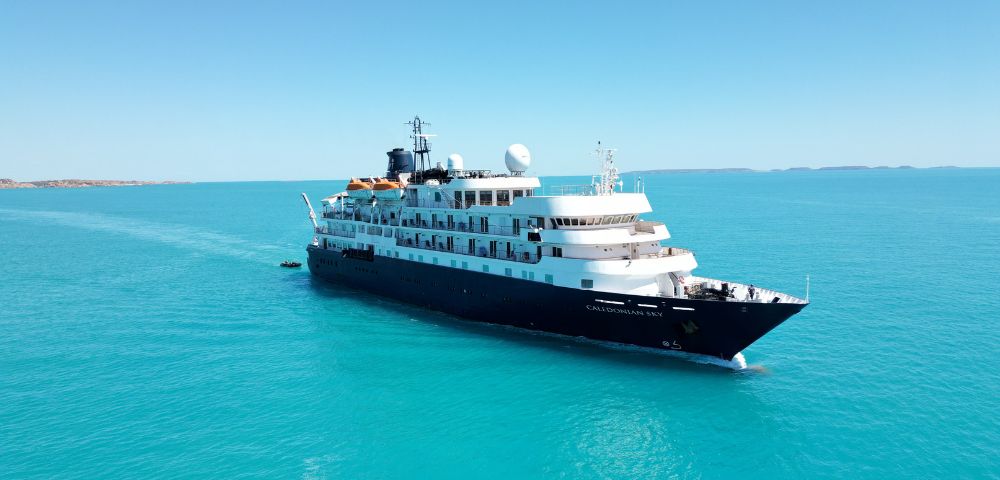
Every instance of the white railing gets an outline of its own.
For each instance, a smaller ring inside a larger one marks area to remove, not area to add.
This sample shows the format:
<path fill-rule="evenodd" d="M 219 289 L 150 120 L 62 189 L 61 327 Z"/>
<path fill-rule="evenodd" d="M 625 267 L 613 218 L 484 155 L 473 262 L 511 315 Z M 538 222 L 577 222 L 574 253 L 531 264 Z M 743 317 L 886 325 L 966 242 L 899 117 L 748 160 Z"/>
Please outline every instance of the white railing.
<path fill-rule="evenodd" d="M 748 298 L 747 294 L 742 298 L 731 299 L 731 301 L 739 301 L 761 303 L 771 303 L 776 297 L 779 303 L 804 304 L 809 303 L 805 300 L 785 293 L 759 287 L 755 285 L 754 290 L 755 294 L 753 299 Z M 728 281 L 703 277 L 691 276 L 686 278 L 685 285 L 690 286 L 709 282 L 713 284 L 718 284 L 725 283 L 729 285 L 730 291 L 734 289 L 740 289 L 744 292 L 749 292 L 749 285 Z"/>

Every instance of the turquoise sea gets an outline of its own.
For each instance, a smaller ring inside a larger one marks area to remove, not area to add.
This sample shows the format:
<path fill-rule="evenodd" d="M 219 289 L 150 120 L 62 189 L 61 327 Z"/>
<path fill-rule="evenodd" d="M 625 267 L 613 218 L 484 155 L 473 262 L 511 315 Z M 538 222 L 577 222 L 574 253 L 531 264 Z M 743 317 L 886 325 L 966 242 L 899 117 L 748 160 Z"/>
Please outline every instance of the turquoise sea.
<path fill-rule="evenodd" d="M 302 259 L 311 234 L 299 191 L 317 199 L 342 189 L 342 181 L 222 183 L 136 187 L 0 191 L 0 478 L 881 478 L 998 478 L 1000 465 L 1000 168 L 653 175 L 646 178 L 654 219 L 665 221 L 673 234 L 670 244 L 696 250 L 701 275 L 750 282 L 804 296 L 806 274 L 811 275 L 811 306 L 743 352 L 750 369 L 727 366 L 476 324 L 313 280 L 307 271 L 278 268 L 284 258 Z M 546 184 L 586 182 L 583 178 L 548 178 Z"/>

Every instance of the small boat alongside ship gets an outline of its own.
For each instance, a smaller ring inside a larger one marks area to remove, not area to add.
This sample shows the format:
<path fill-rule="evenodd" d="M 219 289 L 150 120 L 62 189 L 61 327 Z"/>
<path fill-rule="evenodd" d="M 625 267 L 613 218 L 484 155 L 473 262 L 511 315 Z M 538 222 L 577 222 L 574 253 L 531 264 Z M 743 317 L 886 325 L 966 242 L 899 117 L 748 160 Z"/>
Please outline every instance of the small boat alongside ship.
<path fill-rule="evenodd" d="M 731 360 L 735 355 L 808 305 L 806 299 L 754 286 L 693 275 L 698 264 L 692 251 L 666 244 L 671 236 L 664 223 L 642 218 L 653 211 L 639 183 L 632 192 L 625 192 L 613 159 L 614 151 L 598 147 L 597 153 L 604 167 L 589 185 L 561 186 L 556 194 L 542 195 L 538 178 L 524 175 L 532 159 L 524 145 L 511 145 L 505 154 L 507 173 L 465 169 L 463 157 L 452 153 L 445 163 L 431 164 L 426 124 L 418 116 L 411 122 L 413 151 L 397 148 L 387 152 L 388 164 L 384 177 L 351 178 L 343 192 L 322 199 L 321 225 L 307 196 L 303 194 L 314 229 L 314 239 L 307 247 L 309 270 L 314 276 L 471 320 L 664 350 L 689 352 Z"/>

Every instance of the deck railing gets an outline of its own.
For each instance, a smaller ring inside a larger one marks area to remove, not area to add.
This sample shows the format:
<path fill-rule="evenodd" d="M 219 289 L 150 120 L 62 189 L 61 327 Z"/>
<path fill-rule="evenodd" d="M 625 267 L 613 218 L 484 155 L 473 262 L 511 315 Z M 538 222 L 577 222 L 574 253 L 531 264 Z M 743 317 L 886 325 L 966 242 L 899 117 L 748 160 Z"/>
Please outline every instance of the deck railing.
<path fill-rule="evenodd" d="M 490 252 L 486 247 L 481 247 L 476 251 L 472 251 L 467 247 L 458 245 L 454 245 L 449 248 L 445 242 L 439 242 L 435 243 L 428 240 L 421 240 L 418 242 L 412 239 L 396 237 L 396 244 L 398 246 L 455 254 L 472 256 L 482 258 L 488 258 L 526 263 L 538 263 L 539 259 L 538 255 L 528 252 L 511 252 L 509 255 L 505 252 Z"/>
<path fill-rule="evenodd" d="M 469 233 L 497 235 L 504 236 L 518 236 L 522 227 L 516 229 L 512 226 L 489 225 L 484 228 L 481 224 L 469 224 L 465 222 L 455 222 L 449 223 L 443 220 L 433 221 L 423 219 L 418 222 L 415 220 L 405 219 L 401 222 L 403 227 L 420 228 L 435 230 Z"/>
<path fill-rule="evenodd" d="M 773 302 L 776 297 L 779 303 L 806 304 L 806 300 L 784 293 L 772 290 L 754 286 L 755 294 L 753 299 L 745 298 L 734 298 L 729 300 L 762 303 L 766 303 Z M 717 283 L 724 283 L 728 284 L 730 289 L 741 287 L 743 292 L 747 292 L 750 286 L 741 283 L 702 277 L 691 276 L 687 278 L 686 284 L 691 285 L 701 284 L 706 282 Z"/>
<path fill-rule="evenodd" d="M 355 238 L 357 232 L 340 229 L 331 229 L 324 226 L 315 228 L 316 233 L 337 236 L 347 238 Z"/>

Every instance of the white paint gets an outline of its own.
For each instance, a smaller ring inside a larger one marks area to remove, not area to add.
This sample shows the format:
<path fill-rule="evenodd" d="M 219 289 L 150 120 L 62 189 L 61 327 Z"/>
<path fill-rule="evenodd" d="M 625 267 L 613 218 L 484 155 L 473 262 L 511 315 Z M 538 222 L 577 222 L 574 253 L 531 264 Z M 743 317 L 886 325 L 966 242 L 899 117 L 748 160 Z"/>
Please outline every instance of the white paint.
<path fill-rule="evenodd" d="M 512 144 L 507 149 L 505 156 L 505 163 L 508 169 L 512 173 L 522 173 L 527 170 L 531 163 L 531 157 L 527 147 L 521 144 Z"/>

